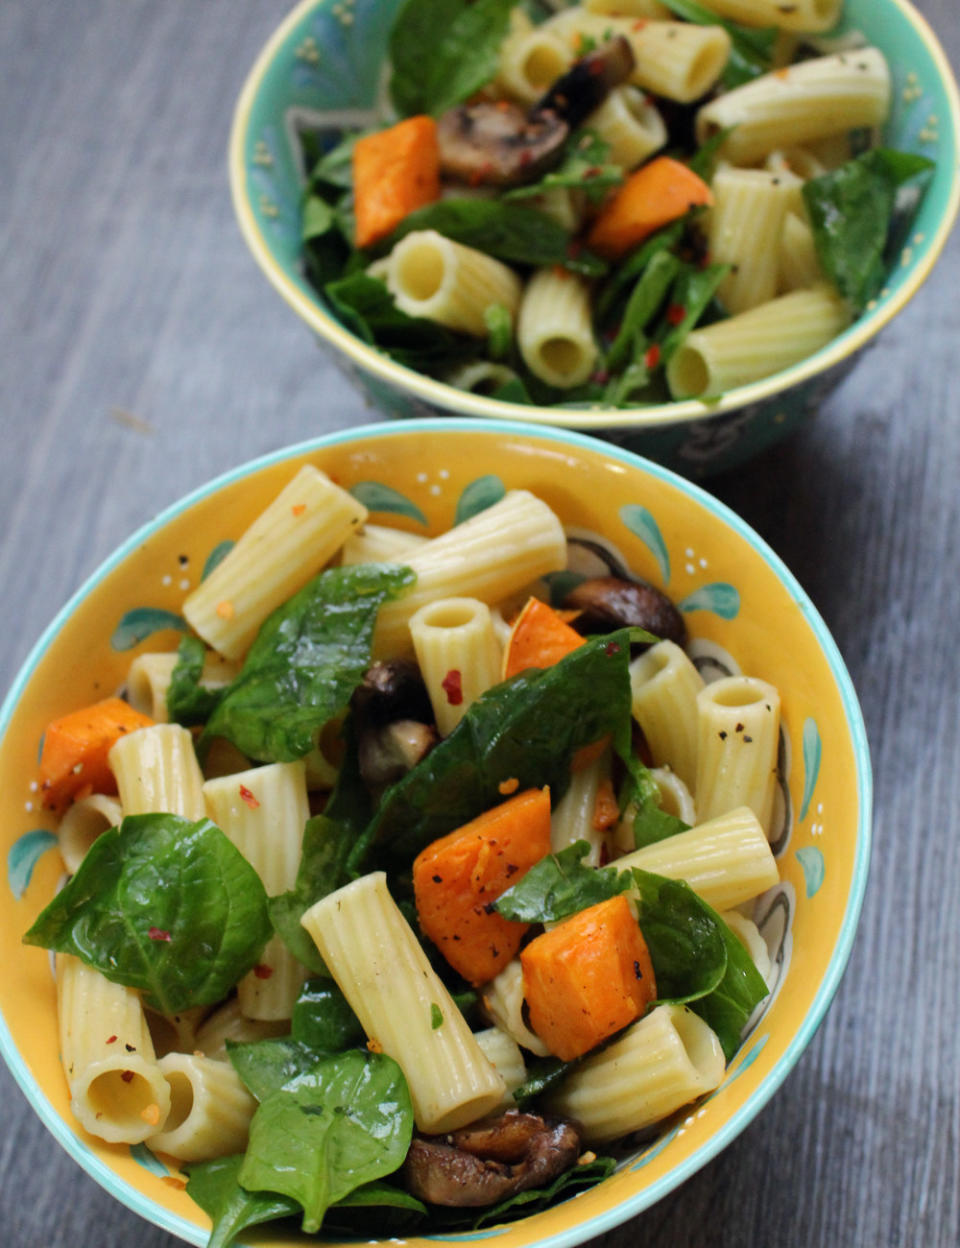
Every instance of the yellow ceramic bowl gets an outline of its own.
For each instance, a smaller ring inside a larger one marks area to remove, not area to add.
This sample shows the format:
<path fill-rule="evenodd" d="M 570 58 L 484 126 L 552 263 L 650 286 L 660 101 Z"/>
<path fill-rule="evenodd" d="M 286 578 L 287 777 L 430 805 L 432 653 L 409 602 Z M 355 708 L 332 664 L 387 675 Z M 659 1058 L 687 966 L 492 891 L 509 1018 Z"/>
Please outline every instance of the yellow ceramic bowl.
<path fill-rule="evenodd" d="M 192 1244 L 206 1244 L 209 1224 L 169 1169 L 143 1147 L 109 1146 L 85 1134 L 73 1119 L 59 1062 L 54 990 L 47 953 L 21 944 L 22 935 L 55 891 L 63 868 L 34 787 L 40 738 L 49 719 L 102 697 L 121 686 L 131 659 L 143 649 L 174 648 L 180 635 L 184 577 L 195 585 L 212 554 L 240 533 L 302 463 L 314 463 L 363 499 L 377 520 L 427 534 L 450 527 L 458 510 L 496 497 L 502 487 L 527 487 L 552 505 L 568 528 L 591 541 L 590 558 L 618 561 L 668 592 L 684 613 L 701 660 L 764 678 L 779 686 L 783 707 L 781 755 L 783 821 L 775 848 L 783 881 L 761 906 L 761 925 L 776 956 L 779 977 L 772 1000 L 731 1064 L 721 1089 L 667 1125 L 603 1184 L 553 1209 L 486 1232 L 504 1248 L 577 1244 L 640 1212 L 702 1166 L 741 1131 L 786 1077 L 823 1017 L 848 957 L 865 885 L 869 852 L 871 780 L 865 735 L 857 700 L 835 644 L 802 589 L 770 549 L 723 505 L 662 468 L 580 435 L 511 424 L 445 419 L 368 427 L 296 446 L 235 470 L 175 505 L 135 535 L 88 580 L 52 623 L 27 660 L 0 712 L 0 826 L 7 869 L 0 912 L 0 1047 L 25 1093 L 54 1136 L 91 1175 L 135 1211 Z M 428 1240 L 412 1237 L 411 1248 L 427 1248 Z"/>
<path fill-rule="evenodd" d="M 278 26 L 253 65 L 236 106 L 229 151 L 230 182 L 236 211 L 246 243 L 274 289 L 332 351 L 333 357 L 378 408 L 391 416 L 409 417 L 450 412 L 493 419 L 516 419 L 599 434 L 694 478 L 725 471 L 765 449 L 804 422 L 851 369 L 860 352 L 919 290 L 940 254 L 960 205 L 960 98 L 951 68 L 934 33 L 909 0 L 845 0 L 840 30 L 857 30 L 885 54 L 893 77 L 892 112 L 883 137 L 888 145 L 929 157 L 937 164 L 906 245 L 891 268 L 887 286 L 863 315 L 826 347 L 799 363 L 765 379 L 730 390 L 714 401 L 686 400 L 632 408 L 529 406 L 465 392 L 399 364 L 345 328 L 306 278 L 301 260 L 300 203 L 304 179 L 298 134 L 307 129 L 330 141 L 346 127 L 374 125 L 382 115 L 383 69 L 389 23 L 402 0 L 301 0 Z"/>

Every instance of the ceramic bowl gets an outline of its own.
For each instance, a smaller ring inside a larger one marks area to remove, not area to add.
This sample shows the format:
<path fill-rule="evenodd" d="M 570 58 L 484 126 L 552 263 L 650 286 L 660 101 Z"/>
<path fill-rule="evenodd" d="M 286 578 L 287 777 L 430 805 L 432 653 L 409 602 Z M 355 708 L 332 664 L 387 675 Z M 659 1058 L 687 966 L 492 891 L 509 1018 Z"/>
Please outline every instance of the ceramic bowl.
<path fill-rule="evenodd" d="M 716 673 L 739 669 L 777 684 L 782 697 L 781 788 L 775 847 L 782 879 L 756 912 L 776 966 L 772 998 L 714 1094 L 666 1125 L 602 1184 L 555 1208 L 483 1233 L 504 1248 L 559 1248 L 586 1240 L 641 1212 L 694 1173 L 736 1136 L 775 1092 L 808 1044 L 835 991 L 853 940 L 866 880 L 870 841 L 871 777 L 864 727 L 854 690 L 834 642 L 805 593 L 773 552 L 738 517 L 693 484 L 624 450 L 578 434 L 518 424 L 443 418 L 368 426 L 283 450 L 229 473 L 176 504 L 129 539 L 75 594 L 36 644 L 0 710 L 0 829 L 6 873 L 0 880 L 0 1048 L 32 1105 L 56 1138 L 88 1173 L 133 1210 L 192 1244 L 205 1245 L 209 1224 L 168 1167 L 142 1146 L 109 1146 L 85 1134 L 73 1118 L 59 1061 L 54 989 L 47 952 L 21 944 L 22 935 L 55 891 L 63 871 L 49 817 L 41 812 L 33 778 L 45 723 L 121 687 L 131 659 L 143 649 L 174 649 L 183 628 L 182 601 L 213 555 L 238 536 L 302 463 L 315 463 L 362 499 L 377 520 L 421 533 L 440 531 L 498 497 L 503 488 L 527 487 L 552 505 L 568 529 L 576 559 L 625 566 L 670 594 L 686 617 L 698 663 Z M 428 1248 L 429 1240 L 411 1237 L 410 1248 Z"/>
<path fill-rule="evenodd" d="M 932 31 L 907 0 L 847 0 L 844 28 L 856 28 L 885 53 L 893 72 L 893 113 L 884 137 L 890 145 L 929 156 L 938 163 L 907 245 L 874 306 L 829 345 L 801 363 L 757 383 L 739 387 L 710 402 L 680 401 L 627 410 L 532 407 L 467 393 L 399 365 L 353 335 L 334 318 L 303 273 L 300 260 L 299 208 L 303 177 L 298 134 L 304 128 L 338 133 L 346 126 L 372 124 L 381 89 L 387 31 L 400 0 L 307 0 L 297 5 L 266 44 L 249 75 L 236 107 L 228 161 L 234 202 L 245 241 L 273 286 L 318 336 L 375 406 L 392 416 L 409 417 L 450 412 L 584 430 L 605 437 L 693 477 L 710 475 L 741 463 L 797 428 L 851 369 L 861 349 L 905 306 L 927 277 L 944 244 L 960 204 L 960 99 L 949 65 Z"/>

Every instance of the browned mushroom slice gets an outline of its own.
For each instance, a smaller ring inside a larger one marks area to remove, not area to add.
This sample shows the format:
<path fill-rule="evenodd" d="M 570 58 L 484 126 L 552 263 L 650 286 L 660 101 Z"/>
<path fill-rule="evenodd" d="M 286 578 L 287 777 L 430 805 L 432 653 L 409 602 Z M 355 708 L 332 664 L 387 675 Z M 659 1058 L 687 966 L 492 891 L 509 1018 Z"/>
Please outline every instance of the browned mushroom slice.
<path fill-rule="evenodd" d="M 358 736 L 358 759 L 361 776 L 366 784 L 375 789 L 399 780 L 421 760 L 437 742 L 437 733 L 433 727 L 413 719 L 402 719 L 387 724 L 366 726 Z"/>
<path fill-rule="evenodd" d="M 441 172 L 445 175 L 473 185 L 513 186 L 534 180 L 559 161 L 566 140 L 570 132 L 568 124 L 549 111 L 530 116 L 515 105 L 502 101 L 464 105 L 446 112 L 439 119 L 437 129 Z"/>
<path fill-rule="evenodd" d="M 572 625 L 581 633 L 607 632 L 627 626 L 644 628 L 660 639 L 672 640 L 680 645 L 684 644 L 687 634 L 683 616 L 667 596 L 648 584 L 629 581 L 613 577 L 602 577 L 584 581 L 565 596 L 564 606 L 582 611 Z"/>
<path fill-rule="evenodd" d="M 635 67 L 635 58 L 629 41 L 620 34 L 574 63 L 570 70 L 557 79 L 531 112 L 551 111 L 568 123 L 571 128 L 577 127 L 597 108 L 602 104 L 611 89 L 628 80 Z"/>
<path fill-rule="evenodd" d="M 543 1185 L 575 1164 L 580 1150 L 579 1130 L 569 1122 L 547 1120 L 512 1108 L 498 1116 L 441 1137 L 417 1138 L 412 1142 L 404 1167 L 404 1176 L 409 1192 L 432 1204 L 463 1207 L 483 1207 L 525 1190 Z"/>
<path fill-rule="evenodd" d="M 351 701 L 352 709 L 363 724 L 383 724 L 403 718 L 418 719 L 425 723 L 432 722 L 433 716 L 428 694 L 417 664 L 409 659 L 398 658 L 373 663 L 365 674 L 362 682 L 353 693 Z"/>

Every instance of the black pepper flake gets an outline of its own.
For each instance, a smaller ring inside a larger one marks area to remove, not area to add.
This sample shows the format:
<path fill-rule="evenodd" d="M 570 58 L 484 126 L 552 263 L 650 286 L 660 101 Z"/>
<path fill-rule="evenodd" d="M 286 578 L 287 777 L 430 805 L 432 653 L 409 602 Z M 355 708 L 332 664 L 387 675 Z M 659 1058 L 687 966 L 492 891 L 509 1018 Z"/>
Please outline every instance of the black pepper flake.
<path fill-rule="evenodd" d="M 443 882 L 442 876 L 438 874 L 434 874 L 432 878 L 433 882 L 437 883 L 439 884 Z"/>
<path fill-rule="evenodd" d="M 750 735 L 744 734 L 743 739 L 744 743 L 752 743 L 753 739 Z"/>
<path fill-rule="evenodd" d="M 495 945 L 491 945 L 491 953 L 494 958 L 499 957 L 499 949 Z"/>
<path fill-rule="evenodd" d="M 739 733 L 744 731 L 744 723 L 737 723 L 735 727 L 735 732 Z"/>
<path fill-rule="evenodd" d="M 489 915 L 495 913 L 495 902 L 487 902 L 483 907 L 483 913 Z"/>
<path fill-rule="evenodd" d="M 126 1052 L 136 1052 L 136 1047 L 126 1042 L 125 1046 Z"/>
<path fill-rule="evenodd" d="M 506 866 L 506 873 L 509 878 L 511 876 L 519 870 L 519 868 L 516 864 L 512 864 L 508 863 Z"/>
<path fill-rule="evenodd" d="M 726 740 L 728 733 L 724 730 L 720 730 L 718 735 L 721 740 Z"/>
<path fill-rule="evenodd" d="M 634 970 L 635 978 L 639 980 L 643 978 L 643 974 L 638 960 L 634 960 L 633 965 Z"/>
<path fill-rule="evenodd" d="M 178 561 L 181 567 L 186 567 L 189 563 L 189 556 L 185 554 L 178 554 Z"/>

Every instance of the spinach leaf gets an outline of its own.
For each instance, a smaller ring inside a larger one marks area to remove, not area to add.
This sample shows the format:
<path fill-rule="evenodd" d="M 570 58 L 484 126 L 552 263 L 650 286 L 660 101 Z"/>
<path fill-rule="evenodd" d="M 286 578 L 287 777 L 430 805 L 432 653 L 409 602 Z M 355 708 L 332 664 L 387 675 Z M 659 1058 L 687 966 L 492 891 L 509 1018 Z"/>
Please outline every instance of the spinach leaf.
<path fill-rule="evenodd" d="M 559 1086 L 579 1060 L 566 1061 L 557 1057 L 544 1057 L 527 1063 L 527 1075 L 523 1083 L 513 1091 L 515 1104 L 522 1109 L 545 1093 Z"/>
<path fill-rule="evenodd" d="M 239 1174 L 244 1158 L 241 1154 L 192 1164 L 186 1167 L 188 1175 L 187 1193 L 211 1218 L 214 1225 L 206 1248 L 225 1248 L 245 1229 L 271 1220 L 297 1215 L 301 1208 L 298 1202 L 290 1197 L 270 1192 L 248 1192 L 239 1185 Z"/>
<path fill-rule="evenodd" d="M 332 569 L 321 573 L 266 619 L 252 645 L 240 673 L 212 715 L 200 739 L 201 750 L 215 736 L 227 737 L 247 757 L 263 761 L 292 761 L 305 755 L 313 748 L 316 732 L 343 709 L 370 662 L 371 640 L 379 606 L 415 579 L 410 568 L 372 564 Z"/>
<path fill-rule="evenodd" d="M 238 1179 L 247 1190 L 278 1192 L 296 1199 L 303 1208 L 303 1231 L 310 1233 L 318 1231 L 328 1207 L 363 1185 L 394 1172 L 404 1161 L 413 1133 L 413 1113 L 408 1089 L 400 1067 L 386 1055 L 353 1051 L 320 1060 L 312 1070 L 262 1101 L 251 1122 L 249 1144 Z"/>
<path fill-rule="evenodd" d="M 224 689 L 207 689 L 200 684 L 207 651 L 202 641 L 191 635 L 185 635 L 179 644 L 176 664 L 173 670 L 166 698 L 167 709 L 170 721 L 186 726 L 205 723 L 212 714 L 224 693 Z"/>
<path fill-rule="evenodd" d="M 622 368 L 629 361 L 634 335 L 639 331 L 643 331 L 660 307 L 681 267 L 681 261 L 668 251 L 661 249 L 653 255 L 636 284 L 627 303 L 620 329 L 607 355 L 606 366 L 612 372 Z"/>
<path fill-rule="evenodd" d="M 374 1181 L 363 1185 L 336 1202 L 328 1211 L 324 1224 L 326 1231 L 336 1230 L 371 1240 L 400 1235 L 422 1221 L 428 1214 L 427 1207 L 404 1189 L 382 1181 Z"/>
<path fill-rule="evenodd" d="M 661 344 L 661 362 L 666 365 L 672 355 L 703 316 L 721 283 L 730 271 L 730 264 L 712 264 L 702 269 L 684 265 L 674 282 L 670 297 L 670 308 L 656 335 Z"/>
<path fill-rule="evenodd" d="M 226 1045 L 228 1058 L 247 1089 L 258 1101 L 262 1102 L 289 1084 L 310 1072 L 316 1065 L 321 1055 L 311 1047 L 286 1035 L 252 1042 L 239 1043 L 229 1040 Z"/>
<path fill-rule="evenodd" d="M 802 192 L 811 222 L 817 253 L 824 272 L 857 313 L 882 290 L 889 264 L 887 246 L 899 188 L 911 179 L 934 168 L 933 162 L 921 156 L 884 148 L 877 148 L 866 152 L 837 169 L 805 183 Z"/>
<path fill-rule="evenodd" d="M 639 895 L 639 922 L 653 962 L 659 1000 L 687 1004 L 715 1030 L 729 1062 L 739 1046 L 742 1030 L 754 1009 L 767 994 L 767 986 L 741 943 L 719 915 L 683 881 L 673 881 L 635 868 L 630 872 Z"/>
<path fill-rule="evenodd" d="M 173 815 L 156 813 L 126 817 L 119 828 L 107 830 L 92 846 L 71 882 L 51 901 L 24 937 L 24 942 L 77 956 L 113 981 L 141 990 L 147 1005 L 166 1015 L 221 1000 L 241 977 L 254 967 L 271 932 L 264 889 L 255 871 L 219 828 L 206 819 L 195 822 Z"/>
<path fill-rule="evenodd" d="M 625 760 L 630 754 L 631 697 L 628 670 L 631 632 L 627 628 L 583 643 L 551 668 L 528 670 L 490 689 L 473 704 L 453 732 L 405 777 L 385 791 L 378 811 L 351 857 L 351 868 L 359 870 L 372 843 L 386 847 L 391 857 L 412 857 L 433 840 L 504 800 L 498 786 L 507 778 L 516 778 L 520 789 L 547 784 L 556 803 L 569 785 L 571 757 L 581 747 L 612 733 L 615 749 Z"/>
<path fill-rule="evenodd" d="M 399 363 L 419 371 L 435 371 L 451 366 L 476 353 L 477 343 L 463 335 L 457 334 L 426 318 L 413 317 L 399 309 L 384 282 L 363 272 L 357 272 L 325 284 L 324 293 L 336 314 L 346 327 L 369 344 L 378 346 Z"/>
<path fill-rule="evenodd" d="M 556 188 L 570 188 L 583 191 L 592 204 L 600 203 L 610 189 L 620 185 L 624 179 L 624 168 L 610 162 L 610 144 L 588 129 L 573 134 L 567 142 L 564 159 L 560 165 L 537 182 L 513 188 L 503 194 L 505 200 L 520 200 L 538 196 Z"/>
<path fill-rule="evenodd" d="M 322 814 L 308 821 L 304 833 L 299 866 L 294 888 L 269 900 L 269 913 L 275 929 L 300 962 L 319 975 L 328 975 L 327 970 L 313 941 L 300 922 L 301 916 L 313 903 L 350 881 L 348 859 L 358 838 L 371 819 L 372 807 L 369 795 L 360 777 L 355 737 L 348 717 L 342 729 L 346 747 L 335 787 Z"/>
<path fill-rule="evenodd" d="M 743 25 L 721 17 L 693 0 L 662 0 L 673 13 L 687 21 L 703 25 L 721 25 L 731 37 L 731 52 L 722 77 L 723 86 L 730 90 L 768 72 L 772 66 L 772 55 L 778 32 L 776 27 L 757 28 Z"/>
<path fill-rule="evenodd" d="M 586 251 L 571 250 L 571 236 L 561 225 L 545 214 L 533 208 L 500 200 L 484 200 L 464 198 L 439 201 L 410 213 L 385 242 L 378 245 L 377 253 L 385 253 L 410 232 L 432 229 L 455 241 L 472 247 L 505 262 L 539 267 L 559 264 L 591 276 L 607 272 L 607 265 L 597 257 Z"/>
<path fill-rule="evenodd" d="M 628 874 L 611 868 L 600 869 L 583 864 L 582 860 L 590 849 L 588 841 L 580 840 L 555 854 L 550 854 L 532 867 L 520 881 L 502 894 L 493 904 L 495 909 L 505 918 L 515 921 L 533 923 L 559 920 L 625 891 L 633 886 Z"/>
<path fill-rule="evenodd" d="M 404 115 L 427 113 L 438 114 L 462 102 L 496 76 L 500 46 L 508 32 L 510 11 L 516 0 L 408 0 L 395 18 L 390 34 L 389 51 L 392 71 L 389 89 L 394 105 Z"/>
<path fill-rule="evenodd" d="M 291 1023 L 291 1035 L 293 1039 L 321 1053 L 337 1053 L 365 1042 L 365 1034 L 359 1021 L 337 984 L 330 978 L 313 978 L 306 981 L 294 1006 Z"/>
<path fill-rule="evenodd" d="M 445 1229 L 470 1228 L 477 1229 L 527 1216 L 573 1196 L 579 1191 L 597 1184 L 614 1172 L 618 1163 L 611 1157 L 596 1157 L 591 1161 L 576 1165 L 561 1174 L 545 1187 L 529 1189 L 518 1193 L 493 1206 L 480 1210 L 433 1208 L 434 1222 Z"/>
<path fill-rule="evenodd" d="M 619 264 L 602 287 L 596 301 L 595 319 L 599 327 L 608 324 L 615 309 L 621 301 L 630 285 L 638 279 L 658 254 L 670 251 L 681 241 L 689 218 L 672 223 L 653 234 Z"/>

